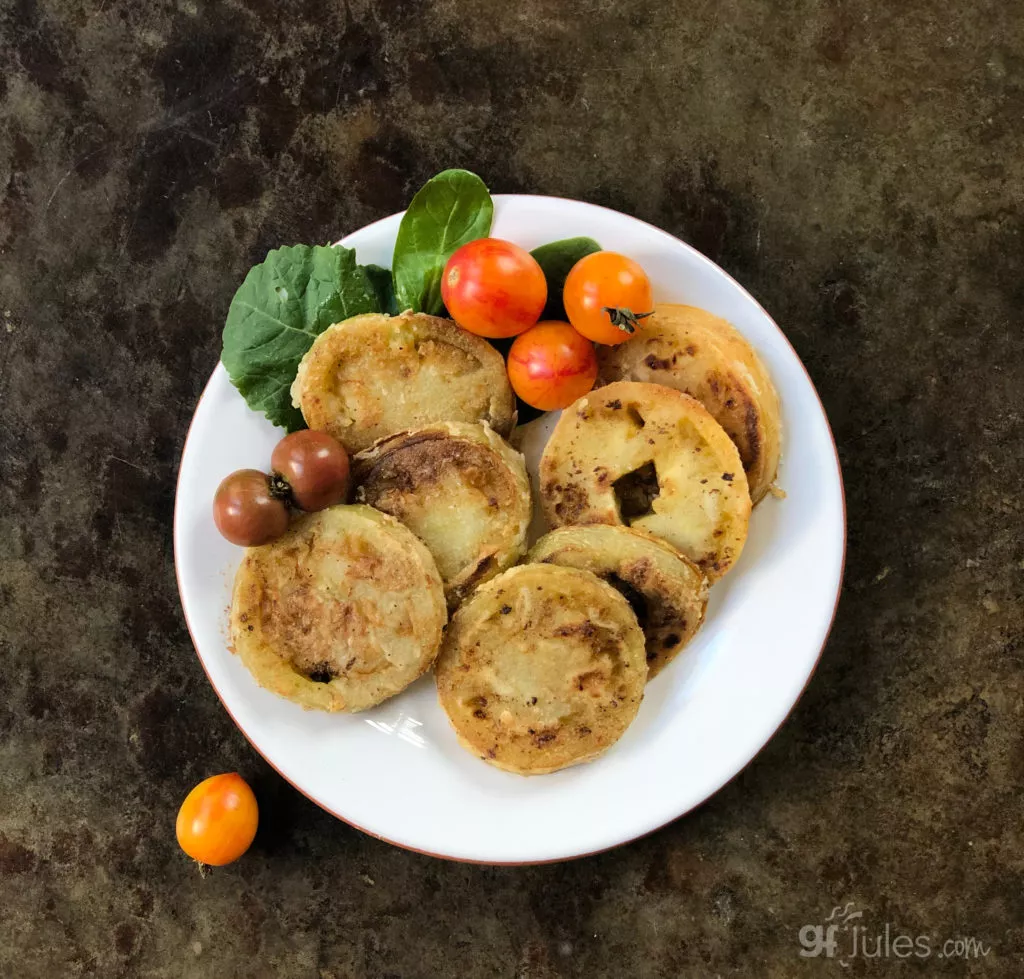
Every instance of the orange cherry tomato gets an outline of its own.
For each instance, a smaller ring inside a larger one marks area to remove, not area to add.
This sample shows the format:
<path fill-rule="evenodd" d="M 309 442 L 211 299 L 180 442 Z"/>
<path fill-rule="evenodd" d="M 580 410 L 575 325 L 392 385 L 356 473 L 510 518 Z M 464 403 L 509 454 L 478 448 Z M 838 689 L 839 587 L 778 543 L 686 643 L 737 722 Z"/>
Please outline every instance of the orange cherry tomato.
<path fill-rule="evenodd" d="M 441 295 L 450 315 L 459 326 L 471 333 L 488 338 L 502 338 L 518 335 L 533 326 L 539 318 L 547 300 L 547 286 L 544 274 L 539 264 L 526 250 L 510 242 L 494 238 L 485 238 L 470 242 L 458 249 L 447 262 L 441 279 Z"/>
<path fill-rule="evenodd" d="M 235 861 L 247 851 L 254 839 L 258 823 L 258 806 L 251 788 L 236 772 L 210 777 L 198 784 L 187 796 L 179 811 L 176 822 L 176 833 L 179 844 L 186 854 L 203 864 L 211 866 L 221 866 Z"/>
<path fill-rule="evenodd" d="M 508 354 L 508 372 L 511 384 L 518 397 L 531 406 L 545 411 L 565 408 L 592 389 L 598 373 L 597 357 L 593 344 L 567 323 L 552 321 L 543 321 L 516 338 Z"/>
<path fill-rule="evenodd" d="M 616 345 L 628 339 L 643 318 L 650 315 L 654 307 L 650 281 L 640 265 L 628 257 L 610 251 L 599 251 L 584 257 L 571 269 L 564 286 L 563 299 L 569 321 L 584 336 L 598 343 Z"/>

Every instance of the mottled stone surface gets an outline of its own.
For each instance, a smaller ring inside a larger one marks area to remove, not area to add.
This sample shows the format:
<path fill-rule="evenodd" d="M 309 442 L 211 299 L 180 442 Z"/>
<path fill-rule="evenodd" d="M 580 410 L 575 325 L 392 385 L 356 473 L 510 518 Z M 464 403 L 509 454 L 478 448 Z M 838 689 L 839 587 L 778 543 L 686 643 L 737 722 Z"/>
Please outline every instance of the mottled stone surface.
<path fill-rule="evenodd" d="M 338 0 L 0 0 L 0 975 L 15 977 L 550 977 L 821 976 L 840 973 L 838 962 L 798 957 L 797 930 L 853 900 L 874 930 L 980 938 L 993 947 L 987 959 L 852 963 L 849 975 L 1021 976 L 1024 948 L 1022 537 L 1024 6 L 1007 0 L 790 0 L 430 2 Z M 175 467 L 192 409 L 217 355 L 225 307 L 246 269 L 275 244 L 330 239 L 401 207 L 424 178 L 450 164 L 477 170 L 494 189 L 576 196 L 633 213 L 689 240 L 741 280 L 779 320 L 815 378 L 833 424 L 845 471 L 850 524 L 846 585 L 833 636 L 805 697 L 776 738 L 742 775 L 697 812 L 633 846 L 571 864 L 525 869 L 473 868 L 405 853 L 341 825 L 283 783 L 252 751 L 219 704 L 194 655 L 179 611 L 170 546 Z M 236 768 L 254 781 L 265 816 L 257 847 L 241 862 L 202 879 L 175 847 L 172 816 L 185 792 L 200 776 Z"/>

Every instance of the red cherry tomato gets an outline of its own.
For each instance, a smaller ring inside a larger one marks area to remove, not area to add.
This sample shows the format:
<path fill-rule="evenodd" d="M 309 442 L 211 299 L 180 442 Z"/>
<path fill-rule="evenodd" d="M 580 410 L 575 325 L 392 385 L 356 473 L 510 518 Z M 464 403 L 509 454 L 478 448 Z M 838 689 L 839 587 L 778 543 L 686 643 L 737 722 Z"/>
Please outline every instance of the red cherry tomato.
<path fill-rule="evenodd" d="M 613 252 L 601 251 L 583 257 L 571 270 L 566 280 L 563 292 L 564 305 L 570 322 L 584 336 L 598 343 L 616 345 L 628 339 L 643 318 L 650 315 L 654 307 L 650 281 L 641 266 L 628 257 Z"/>
<path fill-rule="evenodd" d="M 477 335 L 490 338 L 510 337 L 522 333 L 536 323 L 546 303 L 547 287 L 543 271 L 535 259 L 520 246 L 500 239 L 486 238 L 470 242 L 460 248 L 451 256 L 442 274 L 441 295 L 450 315 L 460 327 Z"/>
<path fill-rule="evenodd" d="M 245 853 L 254 839 L 258 824 L 258 808 L 256 799 L 249 785 L 236 772 L 211 777 L 198 784 L 187 796 L 179 811 L 176 821 L 176 834 L 180 847 L 193 859 L 210 866 L 220 866 L 233 862 Z"/>
<path fill-rule="evenodd" d="M 293 503 L 303 511 L 317 511 L 344 501 L 348 493 L 349 479 L 349 457 L 344 447 L 325 431 L 301 430 L 285 436 L 274 449 L 271 458 L 272 474 L 286 481 Z"/>
<path fill-rule="evenodd" d="M 508 354 L 508 374 L 514 391 L 525 403 L 542 410 L 557 410 L 567 407 L 592 389 L 597 376 L 598 366 L 594 345 L 567 323 L 552 321 L 543 321 L 516 338 Z"/>
<path fill-rule="evenodd" d="M 233 472 L 221 482 L 214 497 L 213 508 L 214 520 L 219 531 L 230 542 L 245 547 L 262 545 L 280 536 L 288 529 L 289 517 L 287 506 L 277 493 L 272 492 L 270 480 L 266 474 L 251 468 Z"/>

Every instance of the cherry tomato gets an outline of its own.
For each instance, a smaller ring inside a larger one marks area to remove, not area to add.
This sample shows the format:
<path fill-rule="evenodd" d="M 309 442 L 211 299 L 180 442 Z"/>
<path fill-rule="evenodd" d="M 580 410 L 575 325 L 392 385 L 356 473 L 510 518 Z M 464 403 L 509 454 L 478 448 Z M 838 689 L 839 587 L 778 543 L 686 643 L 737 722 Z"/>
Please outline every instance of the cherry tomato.
<path fill-rule="evenodd" d="M 349 485 L 349 457 L 343 446 L 326 432 L 303 430 L 286 435 L 276 446 L 271 456 L 272 478 L 284 479 L 294 505 L 305 511 L 317 511 L 343 501 L 347 496 Z"/>
<path fill-rule="evenodd" d="M 470 242 L 460 248 L 451 256 L 442 274 L 441 291 L 442 298 L 451 316 L 459 326 L 471 333 L 490 338 L 503 338 L 517 335 L 533 326 L 539 318 L 547 300 L 547 286 L 543 271 L 535 259 L 520 246 L 500 239 L 486 238 Z"/>
<path fill-rule="evenodd" d="M 641 267 L 632 259 L 614 252 L 602 251 L 585 256 L 572 268 L 565 282 L 563 298 L 569 322 L 584 336 L 596 342 L 608 345 L 616 345 L 628 339 L 643 318 L 650 315 L 653 310 L 653 297 L 649 279 Z"/>
<path fill-rule="evenodd" d="M 513 390 L 525 403 L 542 410 L 557 410 L 567 407 L 592 389 L 598 373 L 597 359 L 593 344 L 567 323 L 552 321 L 543 321 L 516 338 L 508 354 L 508 373 Z"/>
<path fill-rule="evenodd" d="M 214 497 L 213 508 L 214 521 L 221 534 L 232 543 L 246 547 L 264 544 L 280 536 L 287 530 L 289 521 L 288 508 L 279 495 L 272 492 L 270 480 L 266 474 L 251 468 L 233 472 L 221 482 Z"/>
<path fill-rule="evenodd" d="M 195 786 L 185 799 L 177 815 L 176 834 L 179 844 L 186 854 L 203 864 L 211 866 L 221 866 L 235 861 L 247 851 L 255 836 L 258 823 L 258 808 L 256 799 L 249 785 L 236 773 L 214 775 Z"/>

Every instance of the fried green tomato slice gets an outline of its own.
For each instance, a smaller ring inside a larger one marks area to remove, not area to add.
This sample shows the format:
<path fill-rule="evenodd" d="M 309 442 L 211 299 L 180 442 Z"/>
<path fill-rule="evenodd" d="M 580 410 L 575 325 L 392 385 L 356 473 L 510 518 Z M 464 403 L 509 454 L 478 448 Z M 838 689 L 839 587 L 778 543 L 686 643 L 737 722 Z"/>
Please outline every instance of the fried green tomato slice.
<path fill-rule="evenodd" d="M 746 476 L 736 447 L 717 420 L 695 398 L 659 384 L 619 381 L 589 393 L 563 412 L 542 455 L 540 466 L 540 498 L 551 526 L 605 524 L 635 527 L 667 541 L 693 561 L 713 581 L 727 573 L 739 557 L 747 537 L 751 503 Z"/>
<path fill-rule="evenodd" d="M 475 587 L 516 563 L 526 551 L 526 536 L 532 513 L 530 485 L 523 457 L 487 425 L 448 422 L 416 429 L 384 439 L 352 459 L 357 499 L 396 517 L 424 541 L 436 561 L 444 583 L 449 606 L 455 608 Z"/>
<path fill-rule="evenodd" d="M 441 578 L 431 555 L 415 535 L 395 519 L 364 505 L 342 505 L 299 517 L 286 534 L 269 544 L 248 549 L 235 577 L 230 620 L 233 648 L 261 686 L 310 709 L 353 712 L 369 708 L 401 691 L 430 668 L 437 655 L 447 617 Z"/>
<path fill-rule="evenodd" d="M 621 737 L 637 714 L 647 677 L 644 636 L 627 601 L 615 589 L 587 571 L 546 564 L 528 564 L 512 568 L 478 588 L 452 617 L 435 670 L 440 701 L 464 747 L 497 768 L 524 775 L 549 773 L 599 757 Z"/>
<path fill-rule="evenodd" d="M 515 419 L 515 402 L 502 355 L 484 339 L 471 335 L 447 319 L 409 311 L 400 315 L 364 314 L 333 325 L 318 336 L 300 363 L 291 393 L 309 428 L 328 432 L 351 453 L 362 451 L 382 437 L 439 421 L 486 422 L 503 436 L 511 432 Z"/>

